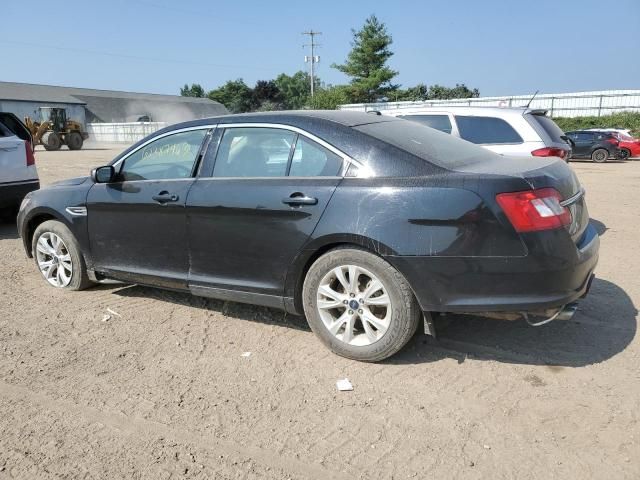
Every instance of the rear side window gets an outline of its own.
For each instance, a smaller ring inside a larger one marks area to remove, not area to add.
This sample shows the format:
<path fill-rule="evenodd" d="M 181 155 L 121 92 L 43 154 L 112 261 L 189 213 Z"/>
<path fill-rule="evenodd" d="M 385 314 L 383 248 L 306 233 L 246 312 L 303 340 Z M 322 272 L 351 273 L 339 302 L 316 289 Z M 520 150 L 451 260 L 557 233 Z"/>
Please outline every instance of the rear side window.
<path fill-rule="evenodd" d="M 522 143 L 523 141 L 519 134 L 505 121 L 499 118 L 491 117 L 467 116 L 455 116 L 461 138 L 476 144 L 511 144 Z"/>
<path fill-rule="evenodd" d="M 335 176 L 339 174 L 342 166 L 342 158 L 325 148 L 312 141 L 299 135 L 296 145 L 293 156 L 289 175 L 302 177 L 319 176 Z"/>
<path fill-rule="evenodd" d="M 281 129 L 253 127 L 245 128 L 229 128 L 225 129 L 218 151 L 213 172 L 213 177 L 285 177 L 290 153 L 296 134 L 293 132 Z"/>
<path fill-rule="evenodd" d="M 441 131 L 450 134 L 452 130 L 452 126 L 448 115 L 407 115 L 399 116 L 397 117 L 416 122 L 424 125 Z"/>

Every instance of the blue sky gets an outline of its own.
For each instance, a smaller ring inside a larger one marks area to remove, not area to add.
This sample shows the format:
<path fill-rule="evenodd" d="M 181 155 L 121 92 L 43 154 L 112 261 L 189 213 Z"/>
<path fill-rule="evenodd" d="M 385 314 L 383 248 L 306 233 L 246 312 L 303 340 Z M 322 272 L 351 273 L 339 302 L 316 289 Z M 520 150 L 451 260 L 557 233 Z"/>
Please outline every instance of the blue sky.
<path fill-rule="evenodd" d="M 125 0 L 93 1 L 67 0 L 54 4 L 38 0 L 27 2 L 3 2 L 0 22 L 2 26 L 0 80 L 158 93 L 176 94 L 185 82 L 196 82 L 211 90 L 228 79 L 243 78 L 250 86 L 258 79 L 271 79 L 281 72 L 292 73 L 305 68 L 302 30 L 321 30 L 318 73 L 323 81 L 336 84 L 348 80 L 329 65 L 343 62 L 350 48 L 351 28 L 359 28 L 372 12 L 385 22 L 393 38 L 391 66 L 400 72 L 396 81 L 406 87 L 419 83 L 453 85 L 458 82 L 480 89 L 482 96 L 530 93 L 538 89 L 543 93 L 609 89 L 640 88 L 640 1 L 551 0 L 505 1 L 492 0 L 440 1 L 372 1 L 324 0 L 316 2 L 284 1 Z"/>

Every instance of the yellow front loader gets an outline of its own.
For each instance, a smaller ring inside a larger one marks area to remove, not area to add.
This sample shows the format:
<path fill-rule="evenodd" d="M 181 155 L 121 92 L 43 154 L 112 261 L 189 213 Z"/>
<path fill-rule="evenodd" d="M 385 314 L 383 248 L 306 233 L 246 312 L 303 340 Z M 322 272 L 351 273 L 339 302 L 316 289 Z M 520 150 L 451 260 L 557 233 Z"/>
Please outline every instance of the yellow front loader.
<path fill-rule="evenodd" d="M 34 141 L 34 145 L 42 144 L 46 150 L 52 151 L 59 150 L 64 143 L 71 150 L 78 150 L 82 148 L 84 140 L 88 139 L 88 133 L 83 130 L 82 126 L 79 122 L 67 119 L 65 108 L 44 107 L 40 107 L 39 111 L 40 115 L 39 121 L 34 121 L 29 117 L 25 117 L 25 124 L 31 132 Z"/>

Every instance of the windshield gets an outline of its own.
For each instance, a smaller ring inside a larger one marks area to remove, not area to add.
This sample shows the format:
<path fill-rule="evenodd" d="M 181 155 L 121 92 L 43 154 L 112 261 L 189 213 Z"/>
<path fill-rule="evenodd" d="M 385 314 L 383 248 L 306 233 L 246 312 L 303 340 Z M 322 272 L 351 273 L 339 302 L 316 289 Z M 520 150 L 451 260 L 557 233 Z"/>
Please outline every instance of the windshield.
<path fill-rule="evenodd" d="M 497 156 L 488 150 L 456 137 L 408 120 L 399 120 L 394 122 L 374 123 L 353 127 L 357 130 L 397 147 L 433 164 L 447 169 L 451 169 L 461 166 L 489 160 Z"/>

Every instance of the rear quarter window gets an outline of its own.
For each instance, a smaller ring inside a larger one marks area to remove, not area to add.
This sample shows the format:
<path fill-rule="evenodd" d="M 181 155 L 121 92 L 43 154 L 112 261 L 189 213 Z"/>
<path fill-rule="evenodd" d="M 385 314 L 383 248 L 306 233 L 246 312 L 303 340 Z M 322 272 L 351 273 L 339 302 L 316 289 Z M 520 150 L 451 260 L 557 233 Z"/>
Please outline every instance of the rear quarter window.
<path fill-rule="evenodd" d="M 450 134 L 452 130 L 452 125 L 448 115 L 437 115 L 409 115 L 397 116 L 400 118 L 416 122 L 435 129 L 442 131 L 442 132 Z"/>
<path fill-rule="evenodd" d="M 524 116 L 534 127 L 537 126 L 541 128 L 549 137 L 553 142 L 560 142 L 564 141 L 563 137 L 565 136 L 564 132 L 558 126 L 551 118 L 545 115 L 541 114 L 528 114 Z"/>
<path fill-rule="evenodd" d="M 476 144 L 515 144 L 522 143 L 523 140 L 513 127 L 503 119 L 492 117 L 470 116 L 460 116 L 456 115 L 455 117 L 461 138 Z"/>

